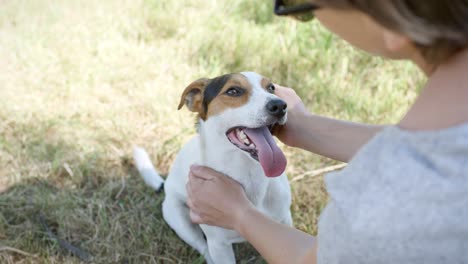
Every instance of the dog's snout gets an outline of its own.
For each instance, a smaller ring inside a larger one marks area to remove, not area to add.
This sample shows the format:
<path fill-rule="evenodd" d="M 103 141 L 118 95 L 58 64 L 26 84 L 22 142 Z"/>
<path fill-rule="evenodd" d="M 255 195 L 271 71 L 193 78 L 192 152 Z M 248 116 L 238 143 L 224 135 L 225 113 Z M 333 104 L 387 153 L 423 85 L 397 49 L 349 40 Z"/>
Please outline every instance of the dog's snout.
<path fill-rule="evenodd" d="M 278 118 L 282 118 L 286 114 L 287 110 L 287 104 L 283 100 L 277 99 L 273 99 L 268 102 L 266 106 L 268 113 Z"/>

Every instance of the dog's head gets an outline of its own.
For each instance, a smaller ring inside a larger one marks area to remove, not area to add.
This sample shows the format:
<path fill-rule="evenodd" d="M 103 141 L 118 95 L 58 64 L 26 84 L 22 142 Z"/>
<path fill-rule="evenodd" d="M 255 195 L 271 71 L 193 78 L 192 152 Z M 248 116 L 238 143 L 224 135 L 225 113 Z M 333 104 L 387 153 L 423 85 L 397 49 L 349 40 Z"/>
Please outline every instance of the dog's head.
<path fill-rule="evenodd" d="M 280 176 L 284 171 L 286 166 L 286 158 L 273 139 L 270 129 L 277 124 L 283 125 L 287 118 L 287 106 L 285 102 L 275 95 L 275 87 L 270 80 L 252 72 L 244 72 L 224 75 L 213 79 L 199 79 L 188 86 L 184 91 L 178 109 L 186 105 L 188 109 L 199 114 L 203 126 L 213 135 L 223 137 L 231 147 L 241 151 L 260 163 L 266 175 L 270 177 Z"/>

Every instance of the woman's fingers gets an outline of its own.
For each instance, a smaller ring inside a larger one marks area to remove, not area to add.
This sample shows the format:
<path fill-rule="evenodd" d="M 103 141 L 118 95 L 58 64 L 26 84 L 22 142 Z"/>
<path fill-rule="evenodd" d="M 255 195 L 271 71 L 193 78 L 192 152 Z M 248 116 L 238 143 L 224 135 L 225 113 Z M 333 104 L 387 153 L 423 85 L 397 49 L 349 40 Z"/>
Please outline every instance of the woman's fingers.
<path fill-rule="evenodd" d="M 275 84 L 276 87 L 275 94 L 276 95 L 281 98 L 285 100 L 287 100 L 293 95 L 291 94 L 295 94 L 295 92 L 292 88 L 286 87 L 279 85 Z"/>
<path fill-rule="evenodd" d="M 203 224 L 203 220 L 202 219 L 197 213 L 192 210 L 190 210 L 190 218 L 193 223 L 199 224 Z"/>
<path fill-rule="evenodd" d="M 192 196 L 193 194 L 191 186 L 191 180 L 189 180 L 186 184 L 187 195 L 187 199 L 186 204 L 189 208 L 189 215 L 192 222 L 198 224 L 203 224 L 203 221 L 199 214 L 195 212 L 195 206 L 192 200 Z M 189 176 L 191 175 L 190 173 Z"/>
<path fill-rule="evenodd" d="M 217 172 L 207 167 L 196 165 L 192 165 L 190 168 L 190 172 L 194 178 L 197 178 L 205 180 L 212 180 L 217 176 Z"/>
<path fill-rule="evenodd" d="M 192 189 L 190 183 L 190 181 L 188 181 L 186 185 L 187 195 L 188 193 L 186 204 L 189 208 L 189 215 L 192 222 L 198 224 L 203 224 L 203 221 L 199 214 L 197 213 L 196 212 L 195 206 L 192 200 Z"/>
<path fill-rule="evenodd" d="M 188 197 L 186 203 L 186 205 L 190 208 L 188 209 L 194 210 L 194 205 L 191 199 L 189 198 L 191 197 Z"/>
<path fill-rule="evenodd" d="M 206 179 L 196 177 L 191 171 L 189 174 L 189 178 L 186 184 L 187 195 L 188 193 L 189 197 L 193 197 L 195 193 L 202 189 L 207 180 L 204 180 Z"/>
<path fill-rule="evenodd" d="M 234 223 L 238 217 L 239 208 L 243 208 L 249 202 L 245 196 L 241 186 L 238 182 L 223 174 L 206 167 L 192 166 L 186 183 L 187 199 L 186 203 L 190 210 L 190 218 L 192 222 L 199 224 L 209 224 L 231 229 L 234 227 Z"/>

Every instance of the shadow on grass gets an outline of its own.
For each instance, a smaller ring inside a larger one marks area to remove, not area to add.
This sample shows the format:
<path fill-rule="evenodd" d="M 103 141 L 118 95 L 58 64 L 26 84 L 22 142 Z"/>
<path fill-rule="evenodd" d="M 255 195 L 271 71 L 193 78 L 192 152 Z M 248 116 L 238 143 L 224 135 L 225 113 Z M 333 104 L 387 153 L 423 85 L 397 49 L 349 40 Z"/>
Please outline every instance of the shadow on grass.
<path fill-rule="evenodd" d="M 41 221 L 41 217 L 56 237 L 90 254 L 93 258 L 92 263 L 204 263 L 199 254 L 180 240 L 163 220 L 161 206 L 164 197 L 164 193 L 157 194 L 145 185 L 134 168 L 130 158 L 123 155 L 117 165 L 115 159 L 103 157 L 104 153 L 92 152 L 77 158 L 79 152 L 77 145 L 69 144 L 59 137 L 47 138 L 47 125 L 40 125 L 33 128 L 23 126 L 15 128 L 20 132 L 30 131 L 33 135 L 24 140 L 17 138 L 11 138 L 10 144 L 21 144 L 20 159 L 37 164 L 47 163 L 50 167 L 47 175 L 27 178 L 0 193 L 0 247 L 8 247 L 26 252 L 34 256 L 28 256 L 22 253 L 5 250 L 0 250 L 0 263 L 82 263 L 78 257 L 65 249 L 57 239 L 51 239 Z M 239 263 L 264 263 L 257 253 L 250 245 L 235 245 Z M 79 162 L 71 163 L 75 177 L 71 177 L 61 164 L 74 161 Z"/>
<path fill-rule="evenodd" d="M 7 254 L 0 252 L 0 263 L 14 263 L 21 260 L 27 263 L 50 263 L 79 262 L 79 259 L 73 256 L 56 242 L 50 239 L 40 221 L 40 216 L 44 215 L 46 221 L 53 233 L 59 237 L 93 256 L 95 263 L 200 263 L 199 255 L 178 238 L 163 220 L 160 208 L 164 195 L 155 193 L 141 183 L 139 176 L 132 172 L 131 176 L 125 180 L 125 188 L 115 182 L 102 179 L 102 184 L 92 188 L 74 189 L 58 188 L 49 182 L 42 180 L 29 180 L 11 187 L 0 195 L 0 234 L 4 245 L 37 255 L 37 257 L 29 257 L 18 254 Z M 247 244 L 235 245 L 239 263 L 263 263 L 257 252 Z"/>

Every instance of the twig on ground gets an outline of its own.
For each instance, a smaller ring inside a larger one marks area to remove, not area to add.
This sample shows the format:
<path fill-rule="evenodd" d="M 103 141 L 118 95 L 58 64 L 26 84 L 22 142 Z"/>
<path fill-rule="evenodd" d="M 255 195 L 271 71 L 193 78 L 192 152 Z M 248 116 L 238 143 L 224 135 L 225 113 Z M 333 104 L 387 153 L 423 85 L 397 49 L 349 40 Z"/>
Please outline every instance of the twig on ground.
<path fill-rule="evenodd" d="M 2 246 L 1 248 L 0 246 L 0 252 L 5 251 L 13 252 L 24 256 L 33 257 L 37 257 L 37 255 L 26 252 L 15 248 L 6 246 Z"/>
<path fill-rule="evenodd" d="M 73 178 L 74 176 L 74 174 L 69 164 L 65 162 L 63 165 L 64 168 L 69 175 L 70 176 Z"/>
<path fill-rule="evenodd" d="M 293 182 L 299 181 L 307 177 L 308 177 L 312 178 L 325 173 L 335 171 L 343 168 L 348 164 L 344 163 L 342 164 L 340 164 L 323 168 L 307 172 L 295 177 L 290 181 Z"/>
<path fill-rule="evenodd" d="M 89 262 L 93 259 L 92 255 L 85 251 L 79 248 L 60 238 L 52 232 L 52 231 L 47 224 L 44 215 L 41 213 L 39 216 L 39 220 L 45 230 L 47 234 L 50 239 L 56 241 L 60 246 L 61 247 L 74 255 L 80 259 L 85 262 Z"/>
<path fill-rule="evenodd" d="M 125 178 L 122 175 L 121 180 L 121 188 L 117 194 L 116 193 L 115 200 L 117 200 L 118 199 L 124 190 L 126 186 Z"/>

